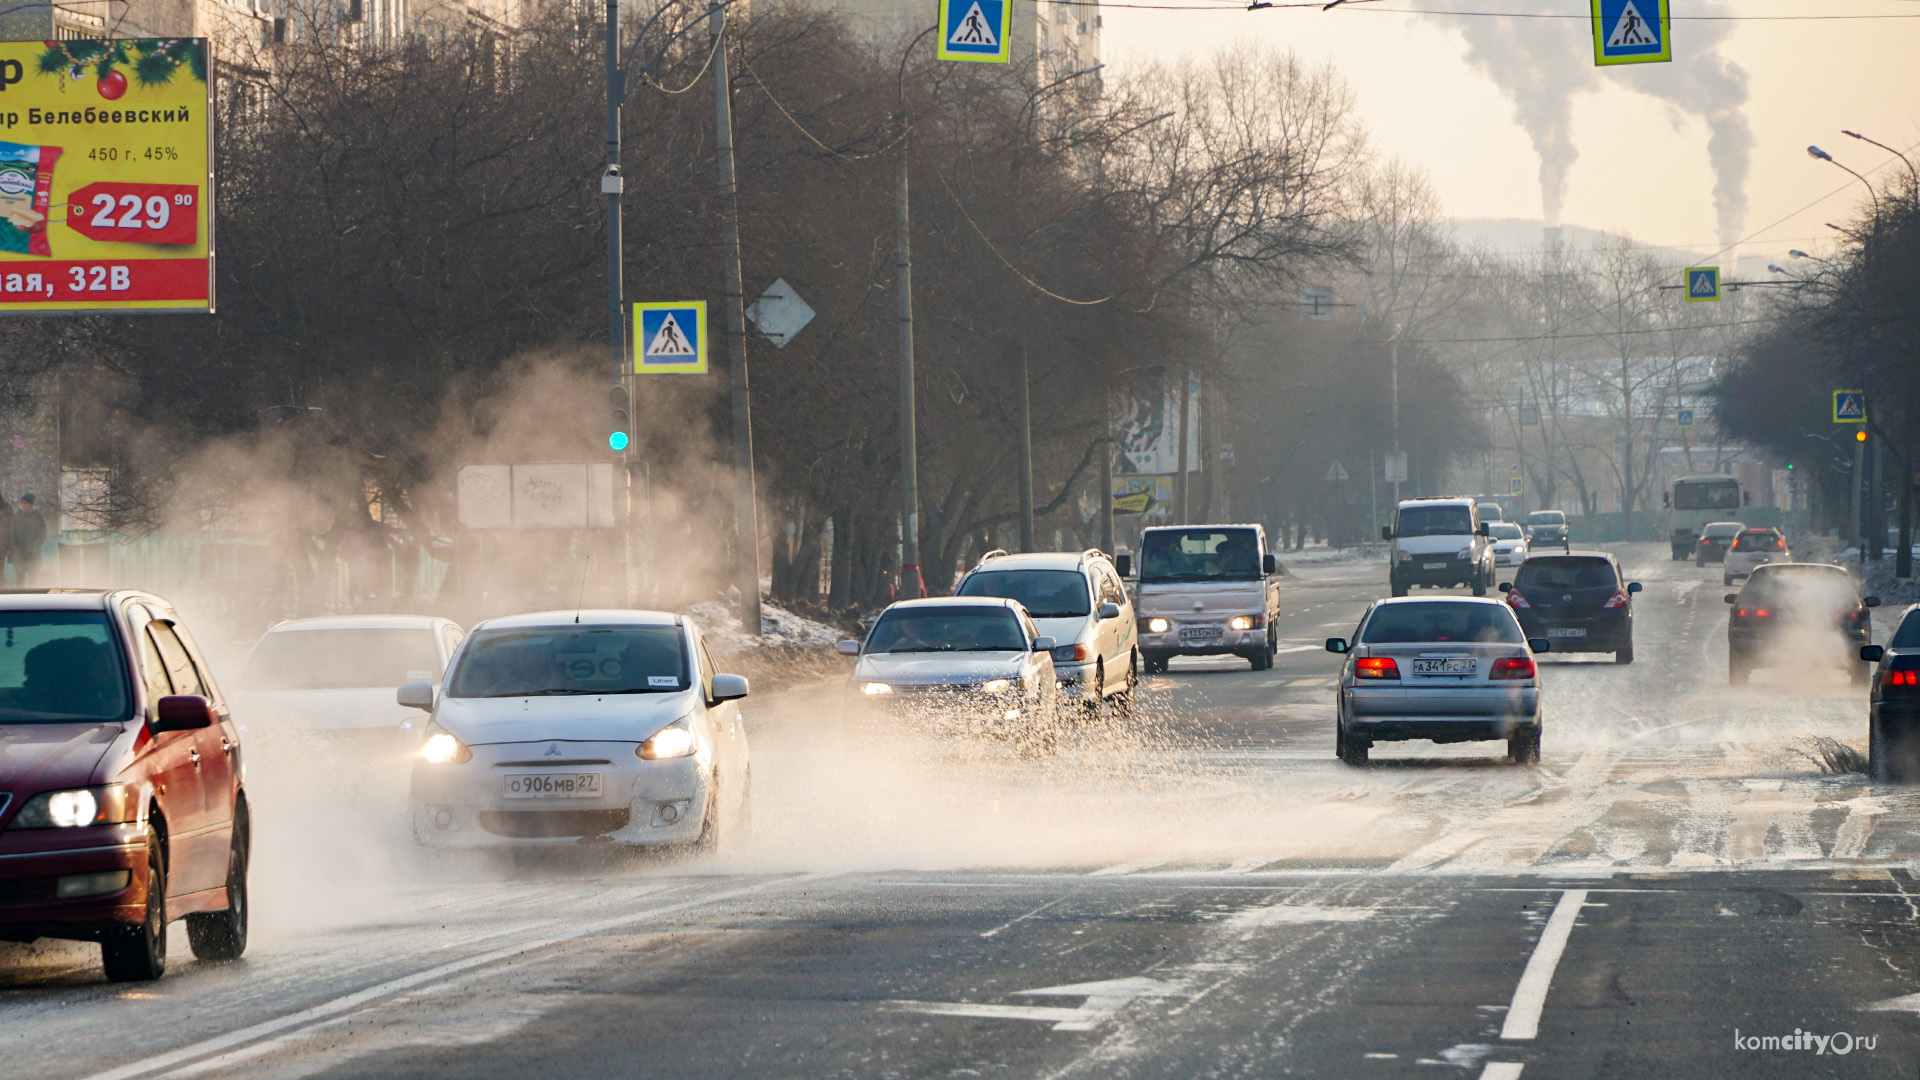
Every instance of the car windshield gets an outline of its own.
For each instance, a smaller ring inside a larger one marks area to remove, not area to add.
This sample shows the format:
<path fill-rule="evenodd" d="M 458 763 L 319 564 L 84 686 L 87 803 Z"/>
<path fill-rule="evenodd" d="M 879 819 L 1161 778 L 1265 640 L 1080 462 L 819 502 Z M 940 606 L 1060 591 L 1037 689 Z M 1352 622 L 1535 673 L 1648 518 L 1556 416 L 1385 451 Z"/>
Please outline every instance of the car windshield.
<path fill-rule="evenodd" d="M 1754 573 L 1737 597 L 1740 604 L 1764 605 L 1793 610 L 1837 610 L 1855 608 L 1860 602 L 1860 594 L 1850 574 L 1837 567 L 1809 566 L 1780 566 L 1776 564 Z"/>
<path fill-rule="evenodd" d="M 1489 524 L 1489 537 L 1495 540 L 1519 540 L 1524 539 L 1524 534 L 1518 525 L 1504 522 L 1494 522 Z"/>
<path fill-rule="evenodd" d="M 1727 509 L 1735 508 L 1740 505 L 1740 490 L 1737 480 L 1729 479 L 1698 482 L 1681 482 L 1674 485 L 1672 501 L 1675 510 Z"/>
<path fill-rule="evenodd" d="M 1382 604 L 1375 608 L 1362 631 L 1362 644 L 1442 643 L 1455 642 L 1522 643 L 1524 638 L 1515 618 L 1509 609 L 1498 603 L 1425 602 Z"/>
<path fill-rule="evenodd" d="M 1566 520 L 1563 511 L 1538 511 L 1528 515 L 1528 525 L 1564 525 Z"/>
<path fill-rule="evenodd" d="M 1077 571 L 1057 570 L 1009 570 L 972 573 L 964 580 L 957 595 L 1006 598 L 1019 601 L 1033 618 L 1085 617 L 1091 613 L 1089 588 L 1085 577 Z"/>
<path fill-rule="evenodd" d="M 336 629 L 289 629 L 273 631 L 261 637 L 240 674 L 237 685 L 245 690 L 319 690 L 379 687 L 389 689 L 411 681 L 439 681 L 442 671 L 435 633 L 430 628 Z"/>
<path fill-rule="evenodd" d="M 447 694 L 457 698 L 521 697 L 525 696 L 672 693 L 689 687 L 689 668 L 683 632 L 676 626 L 634 626 L 598 627 L 570 625 L 550 628 L 480 630 L 470 637 L 449 680 Z"/>
<path fill-rule="evenodd" d="M 1767 531 L 1755 531 L 1740 534 L 1735 542 L 1741 552 L 1779 552 L 1785 550 L 1783 539 L 1777 534 Z"/>
<path fill-rule="evenodd" d="M 1140 579 L 1142 583 L 1175 581 L 1222 580 L 1251 580 L 1261 577 L 1258 538 L 1252 529 L 1193 528 L 1147 531 L 1142 540 Z"/>
<path fill-rule="evenodd" d="M 1530 558 L 1523 563 L 1514 585 L 1524 592 L 1529 589 L 1564 590 L 1619 588 L 1619 577 L 1610 561 L 1600 558 L 1561 557 Z"/>
<path fill-rule="evenodd" d="M 1004 607 L 956 607 L 896 608 L 883 614 L 871 631 L 864 650 L 869 653 L 1018 651 L 1027 649 L 1027 641 L 1014 611 Z"/>
<path fill-rule="evenodd" d="M 0 615 L 0 712 L 0 724 L 43 722 L 99 722 L 125 719 L 131 708 L 125 666 L 104 612 L 12 612 Z"/>
<path fill-rule="evenodd" d="M 1472 534 L 1472 513 L 1467 507 L 1455 505 L 1407 507 L 1400 509 L 1395 530 L 1396 537 L 1407 537 Z"/>

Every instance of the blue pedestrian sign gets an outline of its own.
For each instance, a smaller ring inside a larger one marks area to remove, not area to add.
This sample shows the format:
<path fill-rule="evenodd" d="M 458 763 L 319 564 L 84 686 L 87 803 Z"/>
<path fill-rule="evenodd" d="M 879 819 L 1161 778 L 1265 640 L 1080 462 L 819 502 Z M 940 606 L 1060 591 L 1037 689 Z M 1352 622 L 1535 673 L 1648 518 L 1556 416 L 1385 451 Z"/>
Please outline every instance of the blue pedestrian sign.
<path fill-rule="evenodd" d="M 1690 267 L 1685 269 L 1686 289 L 1686 301 L 1691 302 L 1716 301 L 1720 300 L 1720 270 L 1716 267 Z"/>
<path fill-rule="evenodd" d="M 1865 396 L 1863 390 L 1851 389 L 1833 390 L 1833 422 L 1837 424 L 1866 423 Z"/>
<path fill-rule="evenodd" d="M 937 49 L 938 59 L 953 61 L 1007 63 L 1010 58 L 1009 16 L 1012 0 L 939 0 L 939 24 L 941 36 Z"/>
<path fill-rule="evenodd" d="M 636 374 L 703 373 L 707 372 L 706 301 L 642 302 L 633 304 L 635 324 L 635 370 Z"/>
<path fill-rule="evenodd" d="M 1592 0 L 1595 63 L 1600 66 L 1671 61 L 1670 22 L 1669 0 Z"/>
<path fill-rule="evenodd" d="M 1685 408 L 1677 410 L 1676 422 L 1679 427 L 1686 428 L 1694 426 L 1695 420 L 1695 410 L 1691 408 Z"/>

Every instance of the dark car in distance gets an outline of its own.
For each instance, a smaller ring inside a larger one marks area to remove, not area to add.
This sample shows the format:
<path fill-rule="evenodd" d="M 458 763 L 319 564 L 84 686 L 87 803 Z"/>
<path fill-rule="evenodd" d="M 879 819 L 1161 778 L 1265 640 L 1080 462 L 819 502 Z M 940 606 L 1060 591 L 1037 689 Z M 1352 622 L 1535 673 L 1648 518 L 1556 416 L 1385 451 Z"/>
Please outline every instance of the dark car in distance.
<path fill-rule="evenodd" d="M 1858 651 L 1862 661 L 1877 665 L 1877 677 L 1873 680 L 1869 708 L 1869 774 L 1875 782 L 1920 783 L 1920 605 L 1909 606 L 1885 646 L 1863 644 Z"/>
<path fill-rule="evenodd" d="M 1746 527 L 1740 522 L 1713 522 L 1704 526 L 1695 548 L 1696 566 L 1723 562 L 1734 541 Z"/>
<path fill-rule="evenodd" d="M 1567 522 L 1564 512 L 1556 510 L 1531 511 L 1526 520 L 1527 537 L 1530 546 L 1559 545 L 1565 550 L 1571 550 Z"/>
<path fill-rule="evenodd" d="M 1634 659 L 1632 596 L 1642 591 L 1641 583 L 1625 581 L 1616 557 L 1607 552 L 1571 552 L 1563 554 L 1531 557 L 1521 565 L 1513 582 L 1499 585 L 1527 637 L 1549 639 L 1554 652 L 1612 652 L 1617 664 L 1631 664 Z"/>
<path fill-rule="evenodd" d="M 237 730 L 201 652 L 171 604 L 150 594 L 53 589 L 0 594 L 0 940 L 31 941 L 44 937 L 98 942 L 110 981 L 149 980 L 164 973 L 168 922 L 184 917 L 193 954 L 203 960 L 234 960 L 246 949 L 248 917 L 246 884 L 250 837 Z"/>
<path fill-rule="evenodd" d="M 1871 644 L 1870 609 L 1879 605 L 1878 597 L 1862 597 L 1853 576 L 1840 566 L 1810 563 L 1770 563 L 1756 568 L 1738 593 L 1725 594 L 1731 609 L 1728 628 L 1729 682 L 1736 685 L 1747 683 L 1753 669 L 1795 666 L 1839 666 L 1847 669 L 1855 685 L 1865 685 L 1872 669 L 1860 660 L 1859 648 Z"/>

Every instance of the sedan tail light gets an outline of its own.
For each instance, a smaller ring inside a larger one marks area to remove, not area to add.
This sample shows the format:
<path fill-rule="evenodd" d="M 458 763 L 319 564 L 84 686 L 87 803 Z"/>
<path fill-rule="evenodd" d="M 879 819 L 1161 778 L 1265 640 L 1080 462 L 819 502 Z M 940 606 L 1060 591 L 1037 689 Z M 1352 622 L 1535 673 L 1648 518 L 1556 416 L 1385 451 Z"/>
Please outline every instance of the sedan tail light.
<path fill-rule="evenodd" d="M 1920 657 L 1908 655 L 1892 657 L 1880 680 L 1881 694 L 1882 699 L 1909 700 L 1920 698 Z"/>
<path fill-rule="evenodd" d="M 1746 617 L 1767 618 L 1770 614 L 1769 609 L 1763 608 L 1752 609 L 1744 608 L 1737 608 L 1737 615 L 1740 617 Z"/>
<path fill-rule="evenodd" d="M 1603 608 L 1611 609 L 1623 606 L 1627 604 L 1629 600 L 1629 595 L 1624 589 L 1614 591 L 1616 592 L 1603 604 Z"/>
<path fill-rule="evenodd" d="M 1357 678 L 1380 680 L 1399 680 L 1400 676 L 1396 662 L 1393 658 L 1373 657 L 1356 659 L 1355 672 Z"/>
<path fill-rule="evenodd" d="M 1513 609 L 1527 609 L 1531 607 L 1530 603 L 1525 598 L 1518 589 L 1512 589 L 1507 594 L 1507 602 Z"/>
<path fill-rule="evenodd" d="M 1522 680 L 1531 679 L 1536 676 L 1536 667 L 1533 659 L 1526 657 L 1508 657 L 1497 659 L 1492 666 L 1489 677 L 1493 680 Z"/>

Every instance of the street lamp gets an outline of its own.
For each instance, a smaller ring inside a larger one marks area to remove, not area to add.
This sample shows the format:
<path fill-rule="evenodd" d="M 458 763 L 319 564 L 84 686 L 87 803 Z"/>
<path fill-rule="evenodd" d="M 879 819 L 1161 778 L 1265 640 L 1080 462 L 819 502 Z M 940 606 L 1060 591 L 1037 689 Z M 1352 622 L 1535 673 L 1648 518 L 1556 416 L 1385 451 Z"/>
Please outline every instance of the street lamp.
<path fill-rule="evenodd" d="M 1853 176 L 1868 189 L 1874 208 L 1876 226 L 1879 218 L 1879 207 L 1877 191 L 1866 177 L 1849 167 L 1839 162 L 1828 153 L 1815 145 L 1809 145 L 1806 150 L 1810 157 L 1832 164 Z"/>
<path fill-rule="evenodd" d="M 1902 160 L 1916 186 L 1920 188 L 1920 172 L 1917 172 L 1913 161 L 1904 154 L 1882 143 L 1852 131 L 1843 129 L 1841 133 L 1857 140 L 1862 141 L 1891 153 Z"/>

